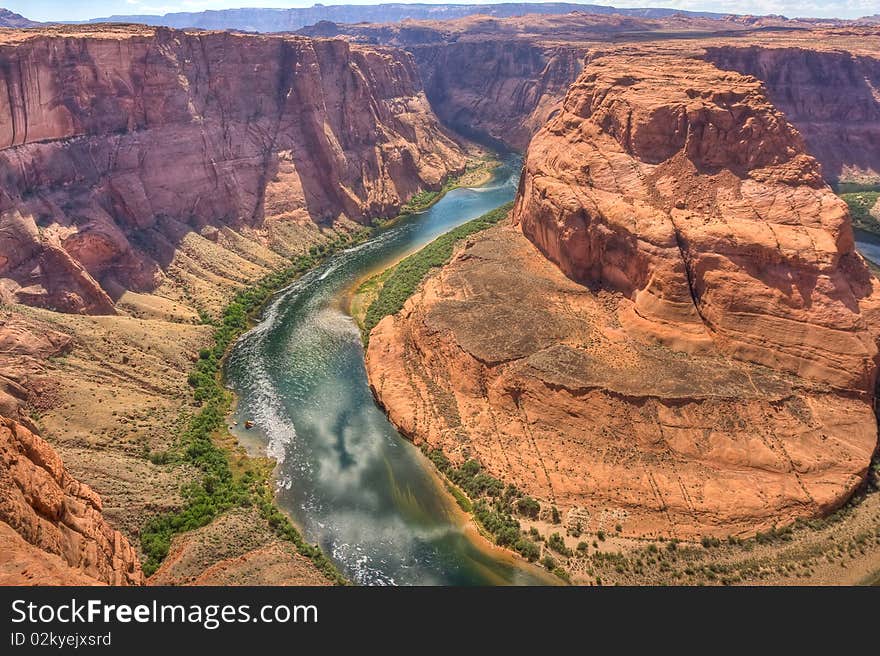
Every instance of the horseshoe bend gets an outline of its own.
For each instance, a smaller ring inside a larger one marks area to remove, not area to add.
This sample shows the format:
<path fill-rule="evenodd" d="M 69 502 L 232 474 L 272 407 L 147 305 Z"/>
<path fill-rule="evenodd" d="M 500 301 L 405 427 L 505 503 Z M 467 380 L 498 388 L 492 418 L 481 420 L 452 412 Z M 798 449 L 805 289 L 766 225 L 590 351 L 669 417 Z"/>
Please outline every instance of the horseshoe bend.
<path fill-rule="evenodd" d="M 880 236 L 880 30 L 875 19 L 831 20 L 677 13 L 533 13 L 475 15 L 465 6 L 447 6 L 448 17 L 412 20 L 383 5 L 364 23 L 336 23 L 330 7 L 297 33 L 251 33 L 216 11 L 209 29 L 106 23 L 58 26 L 0 12 L 0 453 L 0 584 L 216 585 L 431 584 L 860 583 L 876 580 L 880 567 L 876 394 L 880 341 Z M 270 20 L 257 9 L 247 26 Z"/>
<path fill-rule="evenodd" d="M 872 405 L 876 375 L 878 287 L 855 248 L 845 205 L 823 182 L 817 161 L 806 153 L 801 136 L 767 98 L 760 82 L 697 59 L 623 52 L 592 56 L 564 99 L 561 111 L 532 138 L 510 221 L 466 243 L 448 265 L 429 279 L 398 315 L 386 318 L 372 331 L 367 358 L 372 387 L 402 431 L 453 454 L 470 453 L 497 475 L 565 512 L 568 524 L 600 529 L 608 514 L 618 518 L 623 534 L 679 537 L 744 535 L 798 518 L 820 515 L 844 503 L 865 478 L 877 441 Z"/>

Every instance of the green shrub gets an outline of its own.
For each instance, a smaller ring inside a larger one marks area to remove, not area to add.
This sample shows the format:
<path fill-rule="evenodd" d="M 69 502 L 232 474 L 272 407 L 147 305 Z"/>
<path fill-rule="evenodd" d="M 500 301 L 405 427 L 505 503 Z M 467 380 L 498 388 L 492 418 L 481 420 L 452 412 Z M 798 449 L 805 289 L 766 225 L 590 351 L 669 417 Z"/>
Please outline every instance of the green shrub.
<path fill-rule="evenodd" d="M 540 548 L 533 542 L 525 538 L 520 538 L 514 545 L 515 550 L 527 560 L 530 562 L 535 562 L 538 558 L 540 554 Z"/>
<path fill-rule="evenodd" d="M 177 510 L 158 515 L 148 520 L 141 530 L 141 544 L 144 554 L 143 571 L 148 576 L 154 573 L 169 552 L 171 540 L 174 536 L 206 525 L 218 515 L 235 506 L 252 506 L 255 501 L 254 481 L 246 476 L 234 481 L 227 452 L 214 443 L 214 435 L 225 430 L 225 418 L 230 409 L 231 397 L 221 383 L 221 363 L 228 349 L 249 326 L 250 318 L 279 289 L 316 264 L 315 254 L 330 254 L 337 246 L 310 248 L 311 257 L 297 256 L 286 269 L 269 274 L 249 288 L 239 291 L 225 309 L 219 321 L 214 324 L 213 347 L 200 349 L 199 358 L 186 380 L 193 389 L 193 397 L 199 408 L 191 417 L 179 436 L 177 449 L 181 452 L 182 459 L 203 472 L 203 480 L 187 485 L 183 490 L 184 506 Z M 343 582 L 342 577 L 322 553 L 304 545 L 297 531 L 280 511 L 271 512 L 264 509 L 264 514 L 272 527 L 303 548 L 332 581 Z M 156 465 L 173 460 L 169 452 L 149 456 Z M 361 242 L 369 235 L 369 231 L 359 231 L 352 240 Z M 275 508 L 270 500 L 267 506 Z"/>
<path fill-rule="evenodd" d="M 863 192 L 846 193 L 840 195 L 846 202 L 849 207 L 853 223 L 855 227 L 878 234 L 880 234 L 880 221 L 875 217 L 871 215 L 871 210 L 877 203 L 880 198 L 880 192 L 876 191 L 861 191 Z"/>
<path fill-rule="evenodd" d="M 523 496 L 517 500 L 516 505 L 517 512 L 523 516 L 535 519 L 538 517 L 540 510 L 540 505 L 538 501 L 531 497 L 527 496 Z"/>
<path fill-rule="evenodd" d="M 563 538 L 559 534 L 554 532 L 547 540 L 548 547 L 560 554 L 566 556 L 571 556 L 571 550 L 566 545 Z"/>
<path fill-rule="evenodd" d="M 475 233 L 492 226 L 504 218 L 512 207 L 512 203 L 508 203 L 478 218 L 463 224 L 442 235 L 420 250 L 404 259 L 394 267 L 376 298 L 367 310 L 364 322 L 365 326 L 365 339 L 368 339 L 370 331 L 386 316 L 396 314 L 402 307 L 431 269 L 446 264 L 451 257 L 455 246 L 458 242 Z"/>

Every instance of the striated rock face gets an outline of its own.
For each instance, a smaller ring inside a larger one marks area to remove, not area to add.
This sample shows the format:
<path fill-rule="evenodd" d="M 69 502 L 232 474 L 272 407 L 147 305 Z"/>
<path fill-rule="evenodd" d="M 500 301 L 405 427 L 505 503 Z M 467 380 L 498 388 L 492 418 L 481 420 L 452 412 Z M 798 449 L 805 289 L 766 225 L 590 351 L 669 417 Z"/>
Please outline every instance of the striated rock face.
<path fill-rule="evenodd" d="M 511 223 L 474 239 L 395 316 L 387 318 L 371 334 L 367 359 L 370 381 L 392 420 L 417 441 L 441 447 L 454 458 L 478 457 L 493 473 L 562 510 L 570 524 L 593 530 L 621 524 L 625 534 L 679 536 L 745 534 L 837 508 L 863 480 L 878 440 L 872 405 L 877 369 L 880 288 L 855 250 L 847 208 L 823 182 L 819 165 L 806 151 L 800 136 L 754 78 L 721 70 L 699 58 L 682 58 L 657 50 L 644 54 L 611 53 L 591 59 L 555 116 L 530 144 Z"/>
<path fill-rule="evenodd" d="M 563 15 L 502 18 L 475 16 L 449 21 L 410 21 L 400 24 L 339 25 L 325 22 L 300 31 L 318 37 L 344 35 L 356 41 L 394 45 L 412 51 L 425 81 L 426 92 L 439 116 L 448 124 L 485 133 L 520 150 L 557 109 L 569 86 L 579 76 L 584 53 L 615 43 L 629 42 L 633 51 L 649 55 L 660 46 L 681 58 L 701 57 L 723 68 L 754 76 L 766 83 L 770 99 L 805 136 L 810 153 L 822 163 L 825 179 L 876 183 L 880 178 L 877 156 L 880 113 L 877 91 L 880 33 L 868 24 L 858 25 L 842 22 L 790 21 L 776 17 L 731 16 L 719 21 L 680 16 L 645 18 L 572 13 Z"/>
<path fill-rule="evenodd" d="M 101 515 L 101 500 L 95 492 L 68 474 L 60 458 L 48 443 L 18 422 L 0 417 L 0 532 L 5 549 L 0 569 L 4 584 L 61 584 L 82 583 L 87 580 L 115 585 L 137 585 L 143 583 L 143 576 L 136 552 L 122 535 L 108 525 Z M 49 557 L 39 558 L 40 552 L 48 552 Z"/>
<path fill-rule="evenodd" d="M 431 47 L 425 46 L 412 49 L 425 80 L 426 92 L 434 110 L 444 122 L 461 130 L 482 133 L 524 151 L 531 137 L 559 107 L 560 101 L 568 87 L 580 72 L 586 48 L 568 45 L 550 46 L 525 41 L 511 42 L 494 39 L 480 42 L 467 42 Z"/>
<path fill-rule="evenodd" d="M 878 301 L 873 280 L 855 249 L 847 208 L 822 181 L 818 163 L 807 154 L 799 134 L 767 99 L 759 81 L 719 70 L 703 62 L 655 58 L 648 66 L 632 56 L 596 59 L 569 92 L 562 113 L 536 137 L 530 148 L 514 214 L 525 235 L 568 276 L 581 283 L 618 289 L 634 301 L 633 311 L 624 318 L 630 328 L 693 353 L 711 345 L 728 355 L 843 388 L 873 392 L 877 352 L 875 338 Z"/>
<path fill-rule="evenodd" d="M 822 162 L 824 176 L 831 181 L 880 182 L 880 53 L 855 53 L 844 50 L 813 50 L 807 47 L 722 46 L 706 48 L 706 58 L 720 67 L 755 76 L 763 82 L 771 99 L 804 136 L 810 153 Z M 866 42 L 876 41 L 880 34 L 866 35 Z"/>
<path fill-rule="evenodd" d="M 119 288 L 147 292 L 158 286 L 182 236 L 223 225 L 249 231 L 274 249 L 285 225 L 330 224 L 342 215 L 360 221 L 394 214 L 405 199 L 421 189 L 438 187 L 446 175 L 464 167 L 464 155 L 439 127 L 423 93 L 415 65 L 407 54 L 382 48 L 353 46 L 341 41 L 193 32 L 128 27 L 70 28 L 6 34 L 0 48 L 0 274 L 0 293 L 6 299 L 70 312 L 110 313 Z"/>

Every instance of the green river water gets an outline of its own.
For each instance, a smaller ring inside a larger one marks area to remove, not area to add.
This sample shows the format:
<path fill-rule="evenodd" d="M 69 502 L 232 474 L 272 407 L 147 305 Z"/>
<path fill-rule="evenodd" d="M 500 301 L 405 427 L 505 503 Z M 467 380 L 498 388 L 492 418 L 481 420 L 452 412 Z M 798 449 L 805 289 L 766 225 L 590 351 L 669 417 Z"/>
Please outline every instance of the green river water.
<path fill-rule="evenodd" d="M 492 181 L 480 188 L 452 190 L 431 208 L 377 233 L 371 240 L 337 254 L 281 292 L 267 305 L 259 324 L 236 343 L 226 367 L 227 382 L 239 398 L 235 418 L 241 426 L 247 418 L 256 422 L 252 431 L 237 430 L 240 439 L 249 449 L 277 459 L 278 504 L 292 516 L 310 543 L 318 543 L 347 578 L 360 585 L 437 585 L 552 584 L 559 581 L 544 570 L 489 544 L 476 531 L 443 486 L 429 461 L 391 425 L 372 397 L 366 376 L 359 330 L 347 312 L 347 295 L 359 279 L 392 263 L 454 227 L 513 199 L 521 165 L 521 159 L 510 155 L 494 173 Z"/>

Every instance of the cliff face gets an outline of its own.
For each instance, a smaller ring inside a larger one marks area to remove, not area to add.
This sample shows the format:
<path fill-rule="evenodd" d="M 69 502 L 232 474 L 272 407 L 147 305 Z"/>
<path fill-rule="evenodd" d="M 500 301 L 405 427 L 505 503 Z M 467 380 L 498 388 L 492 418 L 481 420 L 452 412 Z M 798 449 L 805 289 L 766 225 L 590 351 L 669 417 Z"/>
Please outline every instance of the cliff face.
<path fill-rule="evenodd" d="M 553 47 L 524 41 L 507 42 L 495 39 L 481 42 L 473 41 L 432 47 L 426 46 L 411 48 L 424 78 L 427 95 L 435 112 L 447 124 L 462 130 L 470 130 L 486 134 L 519 150 L 525 150 L 531 137 L 558 108 L 565 91 L 581 70 L 586 48 L 565 45 Z"/>
<path fill-rule="evenodd" d="M 333 41 L 122 27 L 92 31 L 69 28 L 8 35 L 0 50 L 0 289 L 7 299 L 71 312 L 110 313 L 119 289 L 150 291 L 158 286 L 184 234 L 229 226 L 284 254 L 293 248 L 284 241 L 292 226 L 329 225 L 342 216 L 361 221 L 393 214 L 404 200 L 418 190 L 438 187 L 444 176 L 463 167 L 462 151 L 440 130 L 424 96 L 412 58 L 403 53 Z"/>
<path fill-rule="evenodd" d="M 136 585 L 144 582 L 137 554 L 127 540 L 103 519 L 101 499 L 86 485 L 73 478 L 65 469 L 61 459 L 48 443 L 18 422 L 0 416 L 0 537 L 4 546 L 0 566 L 0 582 L 5 585 L 38 584 L 78 584 L 101 582 L 113 585 Z"/>
<path fill-rule="evenodd" d="M 326 22 L 301 31 L 306 34 L 325 36 L 344 35 L 353 40 L 394 45 L 413 52 L 434 109 L 446 123 L 477 130 L 524 151 L 531 137 L 557 109 L 569 86 L 581 71 L 583 54 L 609 48 L 610 43 L 629 43 L 634 52 L 659 46 L 679 53 L 681 58 L 700 57 L 722 68 L 757 77 L 766 85 L 769 97 L 806 139 L 809 152 L 821 162 L 826 181 L 880 181 L 877 154 L 880 150 L 880 108 L 877 91 L 880 75 L 876 28 L 829 23 L 820 31 L 810 31 L 821 25 L 817 22 L 789 21 L 774 18 L 730 17 L 726 20 L 701 20 L 693 17 L 635 18 L 574 13 L 554 16 L 530 16 L 503 19 L 477 16 L 450 21 L 411 21 L 404 24 L 370 25 L 339 25 Z"/>
<path fill-rule="evenodd" d="M 771 99 L 804 136 L 810 153 L 821 162 L 826 180 L 880 183 L 880 62 L 880 56 L 837 50 L 813 50 L 807 47 L 724 46 L 706 48 L 706 58 L 720 67 L 754 76 L 763 82 Z"/>
<path fill-rule="evenodd" d="M 556 115 L 531 141 L 511 224 L 474 239 L 395 316 L 387 318 L 372 332 L 367 357 L 369 379 L 392 420 L 417 441 L 441 447 L 455 458 L 478 457 L 494 474 L 563 509 L 568 525 L 593 530 L 621 524 L 624 535 L 742 535 L 829 510 L 842 503 L 863 480 L 878 439 L 872 406 L 877 367 L 880 289 L 855 251 L 847 208 L 823 182 L 817 161 L 807 154 L 802 139 L 754 78 L 722 70 L 698 58 L 649 49 L 636 53 L 617 51 L 591 59 Z"/>

